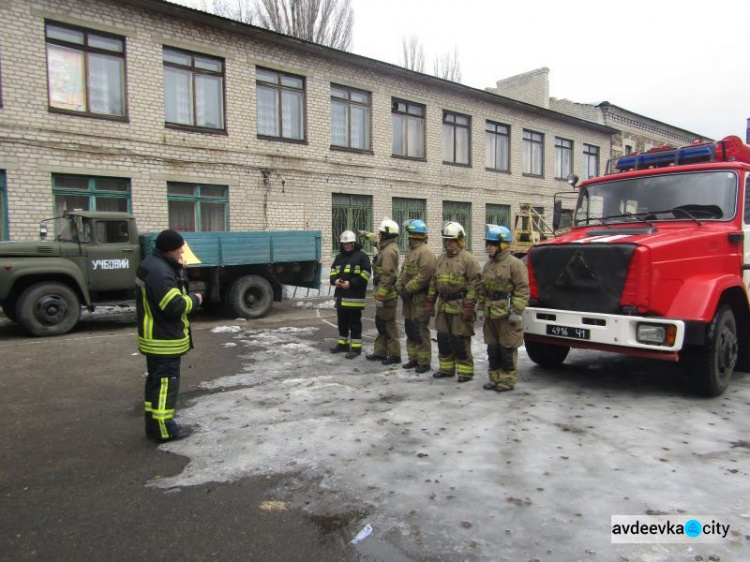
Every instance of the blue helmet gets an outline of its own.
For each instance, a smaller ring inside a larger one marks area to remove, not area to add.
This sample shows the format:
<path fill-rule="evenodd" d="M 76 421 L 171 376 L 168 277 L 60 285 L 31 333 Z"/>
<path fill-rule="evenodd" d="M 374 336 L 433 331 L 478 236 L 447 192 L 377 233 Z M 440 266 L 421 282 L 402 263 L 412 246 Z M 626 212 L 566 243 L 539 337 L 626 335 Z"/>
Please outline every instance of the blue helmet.
<path fill-rule="evenodd" d="M 420 236 L 427 236 L 427 227 L 424 221 L 417 219 L 412 219 L 406 226 L 406 230 L 409 236 L 415 235 Z"/>
<path fill-rule="evenodd" d="M 488 224 L 485 239 L 488 242 L 497 242 L 495 243 L 505 242 L 509 243 L 512 242 L 512 235 L 509 229 L 503 226 Z"/>

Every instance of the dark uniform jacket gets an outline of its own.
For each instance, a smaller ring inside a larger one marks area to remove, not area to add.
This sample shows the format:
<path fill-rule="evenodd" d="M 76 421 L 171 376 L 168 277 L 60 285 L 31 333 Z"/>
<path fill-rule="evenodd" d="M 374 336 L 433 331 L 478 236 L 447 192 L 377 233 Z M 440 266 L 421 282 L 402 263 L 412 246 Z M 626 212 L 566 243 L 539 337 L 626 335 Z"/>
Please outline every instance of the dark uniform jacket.
<path fill-rule="evenodd" d="M 348 253 L 343 251 L 337 255 L 331 267 L 330 278 L 331 285 L 335 286 L 335 280 L 349 281 L 350 287 L 347 291 L 337 285 L 334 294 L 336 301 L 336 308 L 364 308 L 367 287 L 371 274 L 371 265 L 369 257 L 363 252 L 359 244 L 355 244 L 353 251 Z"/>
<path fill-rule="evenodd" d="M 186 295 L 186 282 L 182 265 L 171 259 L 158 250 L 154 250 L 153 254 L 144 260 L 138 268 L 136 279 L 136 301 L 138 325 L 138 340 L 139 350 L 146 355 L 165 357 L 177 357 L 187 353 L 192 346 L 190 326 L 187 316 L 198 304 L 198 297 Z"/>

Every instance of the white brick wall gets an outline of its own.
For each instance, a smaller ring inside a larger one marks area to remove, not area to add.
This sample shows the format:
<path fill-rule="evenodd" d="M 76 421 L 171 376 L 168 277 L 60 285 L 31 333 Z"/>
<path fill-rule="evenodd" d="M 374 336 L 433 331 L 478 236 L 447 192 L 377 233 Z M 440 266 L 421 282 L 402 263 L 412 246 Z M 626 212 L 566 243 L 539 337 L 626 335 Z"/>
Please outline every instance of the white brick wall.
<path fill-rule="evenodd" d="M 230 229 L 321 229 L 325 254 L 331 247 L 331 194 L 339 192 L 372 195 L 374 224 L 390 213 L 393 196 L 427 199 L 427 226 L 434 235 L 440 231 L 443 200 L 472 202 L 474 249 L 482 251 L 486 203 L 510 204 L 512 214 L 523 201 L 551 210 L 552 194 L 568 186 L 554 177 L 554 136 L 562 136 L 575 142 L 574 170 L 581 176 L 583 142 L 601 147 L 601 155 L 611 152 L 609 132 L 555 113 L 529 109 L 477 90 L 454 88 L 354 56 L 341 62 L 294 43 L 284 46 L 210 26 L 211 17 L 202 18 L 206 25 L 106 0 L 0 0 L 0 50 L 3 102 L 0 112 L 0 168 L 7 171 L 8 208 L 11 239 L 36 236 L 39 221 L 53 214 L 51 174 L 75 172 L 86 175 L 119 176 L 131 179 L 132 209 L 143 232 L 167 227 L 166 182 L 175 181 L 229 185 Z M 45 18 L 114 33 L 126 37 L 128 123 L 48 112 L 44 24 Z M 162 49 L 164 44 L 226 59 L 226 135 L 179 131 L 164 127 Z M 257 139 L 255 84 L 256 64 L 306 76 L 306 144 Z M 373 155 L 330 150 L 330 82 L 372 91 Z M 426 162 L 414 162 L 391 157 L 391 100 L 394 96 L 426 105 Z M 471 168 L 461 168 L 442 164 L 442 112 L 444 108 L 471 116 Z M 484 124 L 487 119 L 511 126 L 511 174 L 485 171 Z M 522 176 L 522 132 L 524 128 L 545 133 L 545 178 Z M 265 185 L 260 172 L 271 170 L 270 184 Z M 432 236 L 432 247 L 439 250 L 439 236 Z M 178 13 L 191 13 L 175 6 Z"/>

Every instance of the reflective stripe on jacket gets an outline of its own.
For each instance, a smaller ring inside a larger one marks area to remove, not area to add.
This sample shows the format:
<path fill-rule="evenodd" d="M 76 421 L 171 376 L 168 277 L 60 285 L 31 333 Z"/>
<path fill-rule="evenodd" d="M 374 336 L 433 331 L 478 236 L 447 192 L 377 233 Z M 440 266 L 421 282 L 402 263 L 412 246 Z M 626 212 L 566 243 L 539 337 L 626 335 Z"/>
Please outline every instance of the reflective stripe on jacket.
<path fill-rule="evenodd" d="M 436 261 L 436 256 L 429 248 L 425 239 L 408 252 L 406 256 L 396 285 L 400 287 L 412 298 L 412 302 L 420 302 L 426 299 L 430 281 L 435 271 Z"/>
<path fill-rule="evenodd" d="M 336 308 L 364 308 L 367 287 L 371 274 L 371 265 L 369 257 L 361 249 L 357 243 L 351 253 L 342 252 L 337 255 L 331 267 L 330 276 L 330 284 L 335 287 L 335 280 L 349 281 L 350 287 L 347 291 L 337 285 L 334 294 L 336 301 Z"/>
<path fill-rule="evenodd" d="M 192 340 L 188 315 L 198 304 L 197 297 L 187 295 L 182 266 L 155 249 L 153 255 L 145 259 L 138 268 L 136 280 L 136 302 L 138 325 L 138 347 L 142 354 L 155 356 L 174 357 L 187 353 L 192 347 Z"/>
<path fill-rule="evenodd" d="M 510 313 L 508 306 L 508 295 L 510 295 L 510 306 L 518 312 L 522 312 L 528 305 L 530 292 L 527 267 L 521 260 L 511 255 L 510 250 L 506 249 L 487 261 L 483 269 L 480 290 L 480 302 L 483 304 L 486 316 L 495 319 L 507 317 Z M 502 298 L 497 298 L 497 293 L 501 293 Z"/>
<path fill-rule="evenodd" d="M 395 284 L 397 280 L 399 257 L 399 251 L 395 238 L 391 238 L 378 243 L 378 253 L 373 263 L 373 270 L 374 274 L 373 281 L 375 289 L 374 297 L 378 300 L 384 301 L 397 299 L 398 295 L 395 289 Z"/>
<path fill-rule="evenodd" d="M 459 314 L 463 308 L 473 308 L 478 297 L 478 292 L 481 275 L 479 264 L 476 258 L 464 249 L 460 249 L 454 256 L 445 252 L 437 258 L 435 273 L 430 282 L 429 296 L 434 297 L 441 295 L 447 296 L 465 293 L 463 297 L 455 300 L 446 300 L 441 298 L 437 307 L 438 312 L 445 312 L 451 314 Z"/>

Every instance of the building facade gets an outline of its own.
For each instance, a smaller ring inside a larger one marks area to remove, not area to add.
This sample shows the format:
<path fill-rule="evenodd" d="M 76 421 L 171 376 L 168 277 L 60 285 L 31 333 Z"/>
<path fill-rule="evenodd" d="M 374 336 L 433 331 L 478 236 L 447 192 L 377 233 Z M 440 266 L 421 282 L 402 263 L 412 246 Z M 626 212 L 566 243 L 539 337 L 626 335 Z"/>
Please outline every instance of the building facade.
<path fill-rule="evenodd" d="M 39 222 L 73 208 L 132 211 L 142 232 L 172 227 L 182 230 L 254 230 L 313 229 L 323 231 L 325 252 L 335 253 L 340 230 L 373 229 L 386 215 L 399 222 L 416 216 L 427 221 L 433 249 L 440 251 L 439 231 L 445 220 L 459 220 L 469 233 L 469 247 L 482 251 L 485 222 L 509 223 L 522 202 L 550 211 L 553 193 L 566 189 L 567 172 L 602 174 L 616 129 L 570 115 L 296 39 L 159 0 L 0 0 L 0 138 L 1 232 L 4 239 L 37 237 Z"/>

